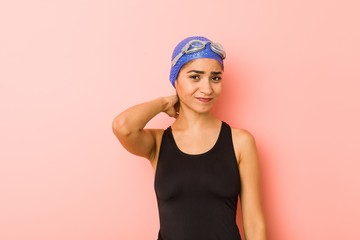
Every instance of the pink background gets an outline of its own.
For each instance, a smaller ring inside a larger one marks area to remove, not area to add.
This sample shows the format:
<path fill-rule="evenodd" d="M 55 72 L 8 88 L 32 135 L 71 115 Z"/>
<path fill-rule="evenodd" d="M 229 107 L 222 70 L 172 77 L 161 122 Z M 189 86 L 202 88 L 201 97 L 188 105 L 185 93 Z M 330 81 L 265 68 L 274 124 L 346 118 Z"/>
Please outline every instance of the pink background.
<path fill-rule="evenodd" d="M 339 239 L 360 240 L 359 136 L 360 108 L 360 59 L 359 2 L 355 1 L 312 0 L 238 1 L 191 0 L 173 1 L 166 0 L 146 1 L 36 0 L 30 1 L 17 0 L 0 2 L 0 147 L 0 240 L 98 239 L 155 240 L 159 226 L 156 200 L 153 188 L 153 173 L 149 162 L 126 152 L 117 141 L 111 130 L 112 119 L 121 111 L 134 104 L 160 96 L 174 94 L 168 79 L 171 51 L 178 41 L 189 35 L 204 35 L 223 44 L 228 53 L 225 69 L 224 92 L 216 111 L 226 121 L 236 127 L 246 128 L 255 135 L 260 153 L 264 203 L 269 240 Z M 163 113 L 150 122 L 149 127 L 167 127 L 172 121 Z"/>

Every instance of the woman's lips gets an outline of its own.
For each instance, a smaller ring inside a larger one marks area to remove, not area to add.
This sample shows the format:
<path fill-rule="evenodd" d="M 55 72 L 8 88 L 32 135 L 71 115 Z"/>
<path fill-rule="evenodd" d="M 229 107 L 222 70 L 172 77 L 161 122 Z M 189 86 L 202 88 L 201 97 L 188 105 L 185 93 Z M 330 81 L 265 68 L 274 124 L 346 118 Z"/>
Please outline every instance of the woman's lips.
<path fill-rule="evenodd" d="M 213 99 L 211 98 L 203 98 L 197 97 L 195 98 L 201 102 L 206 103 L 207 103 L 211 101 Z"/>

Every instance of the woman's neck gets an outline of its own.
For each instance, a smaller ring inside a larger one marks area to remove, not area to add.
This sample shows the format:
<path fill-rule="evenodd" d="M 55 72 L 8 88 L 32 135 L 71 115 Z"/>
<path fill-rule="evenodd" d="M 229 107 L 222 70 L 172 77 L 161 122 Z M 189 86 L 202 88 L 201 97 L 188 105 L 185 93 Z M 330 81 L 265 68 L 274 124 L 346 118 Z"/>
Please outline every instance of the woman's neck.
<path fill-rule="evenodd" d="M 217 127 L 221 121 L 214 116 L 211 112 L 201 113 L 196 112 L 185 109 L 180 109 L 180 113 L 178 117 L 175 121 L 172 126 L 173 129 L 183 130 L 188 129 L 196 130 L 199 129 L 203 129 L 209 127 Z"/>

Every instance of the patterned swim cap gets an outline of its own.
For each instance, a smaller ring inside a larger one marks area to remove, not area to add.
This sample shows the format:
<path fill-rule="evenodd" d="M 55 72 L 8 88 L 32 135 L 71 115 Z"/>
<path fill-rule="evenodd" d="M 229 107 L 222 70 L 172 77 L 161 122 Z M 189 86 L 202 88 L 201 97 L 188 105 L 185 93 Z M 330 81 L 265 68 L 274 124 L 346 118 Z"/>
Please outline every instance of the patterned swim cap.
<path fill-rule="evenodd" d="M 181 41 L 175 48 L 173 52 L 171 60 L 174 61 L 174 57 L 175 59 L 178 55 L 182 55 L 178 59 L 175 65 L 172 64 L 171 70 L 170 73 L 170 80 L 171 84 L 175 87 L 175 82 L 181 69 L 183 65 L 192 60 L 200 58 L 208 58 L 217 60 L 223 67 L 223 60 L 224 56 L 222 56 L 214 51 L 211 46 L 212 42 L 208 39 L 206 37 L 198 36 L 191 36 L 193 37 L 188 37 Z M 194 52 L 181 54 L 185 45 L 194 40 L 199 40 L 205 42 L 207 42 L 205 47 L 203 49 Z"/>

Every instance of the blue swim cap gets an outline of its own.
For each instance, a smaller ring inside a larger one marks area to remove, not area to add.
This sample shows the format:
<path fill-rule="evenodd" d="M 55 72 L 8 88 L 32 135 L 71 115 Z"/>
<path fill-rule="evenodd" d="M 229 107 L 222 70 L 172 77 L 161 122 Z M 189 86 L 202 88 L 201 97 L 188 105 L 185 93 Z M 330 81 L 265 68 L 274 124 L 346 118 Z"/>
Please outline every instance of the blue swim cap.
<path fill-rule="evenodd" d="M 200 58 L 208 58 L 217 60 L 223 67 L 223 59 L 221 55 L 212 50 L 210 46 L 211 42 L 210 40 L 205 37 L 199 36 L 191 36 L 193 37 L 188 37 L 181 41 L 175 48 L 173 52 L 171 60 L 175 60 L 173 59 L 182 52 L 182 48 L 188 43 L 193 40 L 198 40 L 206 42 L 208 42 L 205 47 L 199 51 L 194 52 L 186 54 L 183 54 L 178 60 L 175 65 L 171 67 L 170 76 L 170 80 L 172 85 L 175 87 L 175 82 L 178 76 L 179 72 L 183 65 L 192 60 Z"/>

